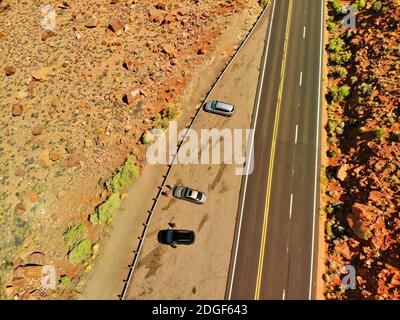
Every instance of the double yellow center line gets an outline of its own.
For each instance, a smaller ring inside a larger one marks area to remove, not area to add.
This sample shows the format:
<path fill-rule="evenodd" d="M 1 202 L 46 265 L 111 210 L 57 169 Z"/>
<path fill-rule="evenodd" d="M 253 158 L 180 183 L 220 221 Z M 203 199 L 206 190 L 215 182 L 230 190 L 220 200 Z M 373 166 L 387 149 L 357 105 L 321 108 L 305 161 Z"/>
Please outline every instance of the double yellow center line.
<path fill-rule="evenodd" d="M 261 244 L 260 248 L 258 268 L 254 300 L 259 300 L 263 269 L 265 251 L 266 237 L 268 221 L 268 216 L 270 201 L 271 188 L 274 165 L 275 152 L 279 123 L 280 112 L 281 106 L 283 85 L 285 76 L 286 62 L 289 32 L 291 23 L 292 5 L 293 0 L 289 0 L 289 5 L 288 12 L 285 35 L 285 39 L 282 63 L 281 70 L 280 80 L 280 84 L 278 94 L 277 105 L 275 114 L 273 134 L 270 157 L 269 161 L 268 176 L 266 194 L 266 198 L 262 231 Z"/>

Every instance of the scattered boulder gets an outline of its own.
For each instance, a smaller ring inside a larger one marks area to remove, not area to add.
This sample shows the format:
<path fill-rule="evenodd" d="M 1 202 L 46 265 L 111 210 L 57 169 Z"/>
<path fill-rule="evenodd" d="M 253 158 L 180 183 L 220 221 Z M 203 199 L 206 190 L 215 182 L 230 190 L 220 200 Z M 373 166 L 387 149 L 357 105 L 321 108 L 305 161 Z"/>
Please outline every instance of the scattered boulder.
<path fill-rule="evenodd" d="M 202 46 L 202 47 L 198 49 L 197 54 L 199 55 L 203 55 L 207 53 L 207 49 L 206 46 Z"/>
<path fill-rule="evenodd" d="M 374 214 L 369 206 L 359 203 L 355 203 L 352 207 L 352 214 L 348 214 L 347 221 L 349 226 L 357 237 L 362 238 L 360 239 L 368 240 L 372 235 L 370 227 L 373 221 Z"/>
<path fill-rule="evenodd" d="M 344 164 L 343 166 L 342 164 L 337 172 L 337 177 L 340 181 L 344 181 L 345 180 L 347 176 L 347 172 L 348 168 L 347 164 Z"/>
<path fill-rule="evenodd" d="M 39 69 L 32 72 L 32 76 L 34 80 L 40 81 L 44 81 L 48 80 L 48 76 L 51 70 L 52 69 L 48 67 L 44 67 L 44 68 Z"/>
<path fill-rule="evenodd" d="M 68 158 L 65 164 L 66 167 L 69 168 L 77 166 L 80 162 L 82 158 L 82 155 L 78 153 L 72 153 Z"/>
<path fill-rule="evenodd" d="M 25 266 L 24 269 L 24 273 L 26 278 L 29 279 L 39 279 L 42 275 L 42 271 L 43 267 L 34 265 L 35 266 Z"/>
<path fill-rule="evenodd" d="M 5 74 L 6 76 L 10 76 L 14 74 L 15 74 L 16 70 L 16 68 L 12 66 L 6 66 L 4 69 Z"/>
<path fill-rule="evenodd" d="M 85 21 L 85 27 L 89 28 L 93 28 L 97 27 L 98 23 L 98 20 L 96 16 L 93 16 L 91 17 Z"/>
<path fill-rule="evenodd" d="M 24 277 L 15 277 L 14 279 L 13 277 L 12 284 L 12 288 L 18 290 L 18 289 L 22 289 L 25 285 L 25 281 L 26 281 Z"/>
<path fill-rule="evenodd" d="M 36 136 L 37 135 L 41 135 L 43 132 L 43 128 L 40 126 L 36 126 L 32 128 L 32 134 Z"/>
<path fill-rule="evenodd" d="M 32 252 L 26 259 L 29 264 L 42 265 L 44 265 L 46 262 L 46 256 L 44 253 L 40 252 Z"/>
<path fill-rule="evenodd" d="M 128 89 L 123 100 L 125 100 L 123 101 L 129 105 L 132 105 L 136 100 L 139 94 L 140 94 L 140 90 L 138 86 Z"/>
<path fill-rule="evenodd" d="M 23 106 L 21 104 L 17 104 L 12 107 L 12 114 L 14 117 L 19 116 L 21 116 L 23 112 Z"/>
<path fill-rule="evenodd" d="M 113 32 L 117 32 L 123 29 L 124 27 L 124 25 L 121 19 L 114 17 L 110 22 L 109 26 Z"/>
<path fill-rule="evenodd" d="M 15 171 L 15 175 L 18 177 L 22 177 L 26 175 L 26 171 L 20 168 L 19 168 Z"/>
<path fill-rule="evenodd" d="M 152 9 L 150 10 L 149 11 L 149 18 L 150 22 L 159 22 L 161 21 L 161 17 L 156 10 Z"/>
<path fill-rule="evenodd" d="M 18 203 L 14 209 L 14 214 L 18 216 L 23 215 L 26 211 L 26 209 L 24 204 L 22 201 Z"/>
<path fill-rule="evenodd" d="M 54 98 L 53 96 L 50 103 L 53 108 L 57 108 L 59 105 L 60 104 L 58 99 L 55 95 Z"/>
<path fill-rule="evenodd" d="M 167 9 L 167 4 L 165 3 L 157 3 L 155 6 L 156 9 L 166 11 Z"/>
<path fill-rule="evenodd" d="M 49 151 L 47 150 L 43 150 L 39 155 L 39 162 L 42 166 L 46 168 L 51 166 L 53 162 L 52 161 L 49 157 Z"/>
<path fill-rule="evenodd" d="M 335 250 L 345 258 L 348 260 L 350 260 L 352 256 L 350 249 L 346 243 L 347 242 L 341 241 L 335 246 Z"/>
<path fill-rule="evenodd" d="M 124 68 L 126 68 L 128 71 L 137 72 L 138 70 L 136 63 L 133 60 L 127 59 L 123 64 Z"/>
<path fill-rule="evenodd" d="M 163 44 L 162 47 L 162 52 L 164 52 L 164 53 L 169 55 L 172 58 L 176 58 L 177 56 L 177 50 L 170 44 Z"/>
<path fill-rule="evenodd" d="M 38 202 L 39 198 L 39 194 L 36 192 L 32 191 L 28 191 L 27 193 L 26 191 L 26 197 L 33 203 L 34 203 Z"/>
<path fill-rule="evenodd" d="M 11 0 L 0 0 L 0 12 L 2 12 L 6 11 L 6 10 L 11 8 Z"/>
<path fill-rule="evenodd" d="M 48 29 L 44 29 L 41 34 L 41 39 L 42 41 L 46 41 L 48 39 L 57 35 L 57 34 L 54 30 Z"/>
<path fill-rule="evenodd" d="M 55 152 L 49 152 L 49 159 L 52 161 L 56 161 L 60 160 L 62 156 L 59 153 Z"/>
<path fill-rule="evenodd" d="M 29 94 L 25 91 L 18 91 L 15 96 L 16 99 L 18 100 L 25 99 L 28 95 Z"/>

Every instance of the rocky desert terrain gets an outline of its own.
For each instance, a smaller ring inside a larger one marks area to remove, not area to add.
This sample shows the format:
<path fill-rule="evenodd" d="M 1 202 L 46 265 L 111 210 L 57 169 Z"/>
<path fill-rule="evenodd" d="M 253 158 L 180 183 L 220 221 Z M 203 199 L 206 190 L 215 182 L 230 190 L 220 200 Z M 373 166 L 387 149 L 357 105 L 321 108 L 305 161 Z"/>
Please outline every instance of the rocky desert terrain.
<path fill-rule="evenodd" d="M 90 273 L 108 226 L 112 224 L 112 217 L 117 211 L 125 190 L 137 177 L 145 164 L 144 155 L 148 141 L 146 133 L 151 128 L 166 128 L 169 122 L 185 110 L 179 103 L 191 85 L 192 75 L 215 55 L 215 45 L 229 24 L 239 17 L 249 28 L 262 10 L 257 0 L 197 0 L 183 1 L 119 0 L 61 1 L 22 0 L 16 1 L 0 0 L 0 263 L 0 299 L 36 299 L 71 298 L 76 295 L 76 287 L 84 282 L 84 275 Z M 56 275 L 55 286 L 43 287 L 43 266 L 53 267 Z M 232 48 L 226 52 L 226 61 L 234 51 Z M 231 31 L 237 33 L 239 43 L 241 29 Z"/>
<path fill-rule="evenodd" d="M 323 276 L 325 283 L 325 295 L 327 299 L 400 299 L 400 95 L 399 81 L 400 71 L 400 1 L 396 0 L 373 1 L 369 0 L 348 1 L 332 0 L 327 2 L 329 17 L 326 24 L 329 35 L 329 39 L 326 48 L 328 64 L 328 88 L 326 97 L 328 118 L 326 127 L 328 147 L 324 179 L 326 193 L 324 199 L 327 203 L 325 210 L 326 219 L 325 234 L 327 255 L 326 270 Z M 344 29 L 341 24 L 343 6 L 351 5 L 356 8 L 356 28 Z M 342 286 L 342 280 L 346 273 L 340 268 L 345 265 L 352 265 L 356 272 L 356 288 L 345 290 Z"/>

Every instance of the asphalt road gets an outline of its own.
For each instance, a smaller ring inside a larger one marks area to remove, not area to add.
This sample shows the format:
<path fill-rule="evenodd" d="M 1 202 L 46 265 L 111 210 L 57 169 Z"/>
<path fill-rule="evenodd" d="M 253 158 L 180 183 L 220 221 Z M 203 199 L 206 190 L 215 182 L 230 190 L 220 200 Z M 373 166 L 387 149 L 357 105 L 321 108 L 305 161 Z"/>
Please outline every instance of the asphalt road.
<path fill-rule="evenodd" d="M 314 297 L 317 248 L 319 187 L 317 183 L 319 179 L 319 133 L 320 83 L 322 16 L 323 5 L 321 0 L 276 0 L 271 3 L 270 9 L 272 15 L 271 24 L 266 37 L 264 72 L 260 80 L 259 98 L 256 102 L 254 118 L 254 172 L 242 180 L 242 199 L 239 211 L 229 277 L 226 294 L 227 299 L 310 299 Z"/>

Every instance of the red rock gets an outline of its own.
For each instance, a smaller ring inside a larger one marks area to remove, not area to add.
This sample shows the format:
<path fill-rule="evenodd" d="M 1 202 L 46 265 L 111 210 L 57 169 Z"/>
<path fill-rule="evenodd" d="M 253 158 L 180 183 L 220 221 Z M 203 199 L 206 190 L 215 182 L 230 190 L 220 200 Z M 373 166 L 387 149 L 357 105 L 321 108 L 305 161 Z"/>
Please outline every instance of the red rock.
<path fill-rule="evenodd" d="M 110 22 L 110 29 L 111 27 L 112 31 L 117 32 L 123 29 L 124 26 L 122 21 L 118 18 L 113 18 Z"/>
<path fill-rule="evenodd" d="M 42 275 L 42 266 L 25 266 L 24 268 L 24 272 L 25 276 L 29 279 L 37 279 L 41 277 Z"/>
<path fill-rule="evenodd" d="M 124 65 L 124 66 L 128 71 L 132 71 L 136 72 L 137 70 L 136 63 L 135 65 L 134 61 L 127 59 L 129 60 L 125 60 Z"/>
<path fill-rule="evenodd" d="M 15 171 L 15 175 L 19 177 L 22 177 L 26 175 L 26 171 L 20 168 L 19 168 Z"/>
<path fill-rule="evenodd" d="M 43 133 L 43 128 L 40 126 L 36 126 L 32 128 L 32 134 L 35 135 L 39 135 Z"/>
<path fill-rule="evenodd" d="M 399 271 L 395 273 L 392 278 L 390 284 L 393 286 L 400 286 L 400 273 Z"/>
<path fill-rule="evenodd" d="M 176 17 L 174 13 L 170 12 L 168 12 L 162 21 L 161 25 L 168 24 L 169 24 L 175 21 L 176 19 Z"/>
<path fill-rule="evenodd" d="M 344 181 L 345 180 L 347 176 L 347 172 L 348 168 L 347 164 L 343 164 L 345 165 L 341 165 L 337 173 L 337 178 L 342 181 Z"/>
<path fill-rule="evenodd" d="M 361 219 L 366 221 L 370 221 L 374 216 L 374 214 L 369 206 L 363 204 L 357 203 L 355 203 L 352 207 L 352 213 L 357 216 Z"/>
<path fill-rule="evenodd" d="M 156 10 L 151 9 L 150 11 L 149 9 L 149 18 L 150 22 L 159 22 L 161 19 L 161 17 Z"/>
<path fill-rule="evenodd" d="M 57 161 L 61 159 L 62 156 L 58 153 L 54 152 L 49 152 L 49 159 L 53 161 Z"/>
<path fill-rule="evenodd" d="M 93 28 L 97 27 L 98 23 L 98 21 L 97 17 L 93 16 L 91 18 L 87 19 L 85 23 L 85 27 L 89 28 Z"/>
<path fill-rule="evenodd" d="M 167 54 L 172 58 L 176 58 L 177 56 L 177 50 L 170 44 L 165 44 L 163 45 L 162 46 L 162 51 Z"/>
<path fill-rule="evenodd" d="M 40 265 L 44 265 L 46 261 L 46 255 L 41 252 L 33 252 L 27 257 L 27 261 L 31 264 Z"/>
<path fill-rule="evenodd" d="M 199 48 L 197 52 L 198 55 L 203 55 L 207 53 L 207 49 L 206 46 L 202 46 L 204 47 Z"/>
<path fill-rule="evenodd" d="M 28 191 L 27 193 L 26 191 L 26 196 L 28 197 L 30 201 L 36 203 L 39 199 L 39 194 L 36 192 L 32 191 Z"/>
<path fill-rule="evenodd" d="M 19 216 L 25 213 L 26 209 L 24 204 L 21 200 L 21 202 L 19 202 L 16 206 L 14 210 L 14 214 L 18 216 Z"/>
<path fill-rule="evenodd" d="M 16 68 L 12 66 L 6 66 L 4 69 L 6 76 L 10 76 L 14 74 L 15 74 L 16 70 Z"/>
<path fill-rule="evenodd" d="M 335 250 L 344 257 L 348 260 L 350 260 L 352 256 L 350 250 L 348 246 L 344 241 L 340 242 L 335 246 Z"/>
<path fill-rule="evenodd" d="M 47 168 L 51 166 L 52 164 L 52 162 L 49 157 L 49 151 L 47 150 L 43 150 L 39 155 L 39 162 L 43 167 Z"/>
<path fill-rule="evenodd" d="M 16 277 L 18 278 L 13 278 L 12 283 L 13 290 L 14 289 L 22 289 L 24 287 L 25 283 L 25 278 L 21 277 Z"/>
<path fill-rule="evenodd" d="M 54 31 L 49 29 L 44 29 L 42 32 L 41 36 L 41 40 L 44 41 L 45 41 L 51 37 L 57 36 L 55 35 L 58 34 Z"/>
<path fill-rule="evenodd" d="M 125 102 L 129 105 L 133 104 L 136 100 L 139 94 L 140 94 L 140 90 L 139 87 L 134 87 L 129 89 L 128 89 L 125 96 Z"/>
<path fill-rule="evenodd" d="M 54 108 L 58 107 L 60 103 L 59 102 L 58 98 L 54 96 L 54 98 L 53 96 L 50 103 L 53 108 Z"/>
<path fill-rule="evenodd" d="M 23 106 L 21 104 L 17 104 L 12 107 L 12 115 L 15 116 L 21 116 L 23 112 Z"/>
<path fill-rule="evenodd" d="M 163 10 L 163 11 L 167 10 L 167 5 L 164 3 L 157 3 L 155 6 L 156 9 Z"/>
<path fill-rule="evenodd" d="M 81 155 L 77 153 L 72 153 L 67 160 L 66 164 L 64 165 L 68 168 L 74 167 L 78 165 L 80 162 L 82 157 Z"/>

